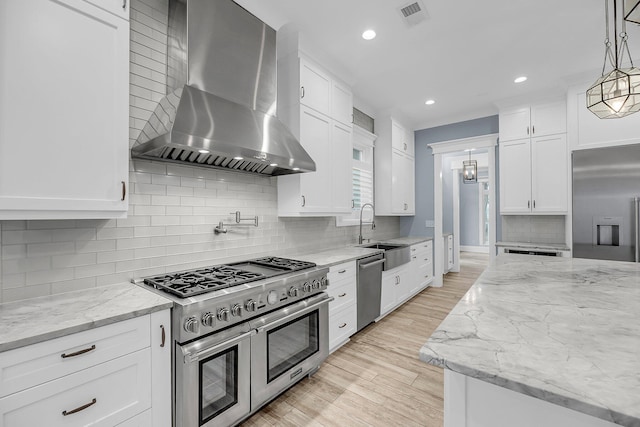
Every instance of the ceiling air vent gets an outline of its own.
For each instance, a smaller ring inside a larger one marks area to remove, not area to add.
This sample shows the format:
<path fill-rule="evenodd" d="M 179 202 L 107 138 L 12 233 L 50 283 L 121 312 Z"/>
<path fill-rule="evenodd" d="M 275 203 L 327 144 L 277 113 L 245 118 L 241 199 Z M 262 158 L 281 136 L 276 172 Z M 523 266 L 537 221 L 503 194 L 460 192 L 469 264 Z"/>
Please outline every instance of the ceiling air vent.
<path fill-rule="evenodd" d="M 408 27 L 414 26 L 427 19 L 428 16 L 424 7 L 421 1 L 417 1 L 406 4 L 398 9 L 401 15 L 403 20 Z"/>

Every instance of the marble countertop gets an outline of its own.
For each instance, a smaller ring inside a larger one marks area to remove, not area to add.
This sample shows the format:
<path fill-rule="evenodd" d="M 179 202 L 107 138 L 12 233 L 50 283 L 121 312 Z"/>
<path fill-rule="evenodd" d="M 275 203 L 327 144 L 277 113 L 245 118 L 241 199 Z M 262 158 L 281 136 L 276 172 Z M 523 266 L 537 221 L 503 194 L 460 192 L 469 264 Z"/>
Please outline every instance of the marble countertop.
<path fill-rule="evenodd" d="M 637 317 L 640 304 L 640 264 L 622 262 L 506 254 L 497 257 L 450 313 L 420 350 L 420 357 L 423 361 L 596 417 L 625 426 L 640 426 L 640 322 Z"/>
<path fill-rule="evenodd" d="M 0 305 L 0 352 L 36 343 L 155 312 L 172 307 L 173 303 L 169 300 L 130 283 L 114 285 L 3 304 Z"/>
<path fill-rule="evenodd" d="M 382 250 L 364 248 L 359 245 L 350 245 L 308 254 L 286 254 L 283 256 L 314 263 L 320 266 L 330 267 L 338 264 L 363 258 L 373 254 L 382 252 Z M 387 239 L 380 241 L 372 241 L 366 244 L 383 243 L 381 242 L 389 243 L 404 244 L 411 245 L 432 240 L 432 237 L 401 237 L 399 238 Z"/>
<path fill-rule="evenodd" d="M 496 242 L 496 246 L 500 247 L 519 248 L 526 249 L 553 250 L 564 251 L 568 251 L 571 249 L 565 244 L 539 243 L 517 242 Z"/>

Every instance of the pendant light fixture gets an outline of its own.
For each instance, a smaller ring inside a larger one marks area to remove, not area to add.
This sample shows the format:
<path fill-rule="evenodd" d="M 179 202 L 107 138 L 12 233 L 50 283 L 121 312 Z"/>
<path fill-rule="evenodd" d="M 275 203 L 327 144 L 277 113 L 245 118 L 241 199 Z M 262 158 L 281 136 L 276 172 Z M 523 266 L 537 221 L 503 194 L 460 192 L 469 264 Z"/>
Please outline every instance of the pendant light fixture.
<path fill-rule="evenodd" d="M 605 38 L 605 54 L 602 75 L 587 91 L 586 96 L 587 108 L 601 119 L 620 118 L 640 111 L 640 69 L 634 67 L 628 46 L 625 19 L 622 20 L 620 38 L 620 45 L 618 45 L 618 27 L 617 4 L 619 0 L 613 0 L 613 23 L 614 29 L 613 33 L 614 45 L 612 50 L 609 27 L 610 22 L 609 15 L 609 0 L 605 0 L 606 33 Z M 621 68 L 626 51 L 631 67 L 627 68 Z M 608 61 L 613 68 L 611 72 L 605 73 Z"/>
<path fill-rule="evenodd" d="M 477 183 L 477 160 L 471 160 L 471 150 L 469 150 L 469 160 L 463 161 L 463 168 L 462 172 L 463 178 L 463 183 L 468 184 Z"/>
<path fill-rule="evenodd" d="M 624 20 L 635 23 L 640 24 L 640 0 L 623 0 L 625 1 L 624 5 L 625 7 Z"/>

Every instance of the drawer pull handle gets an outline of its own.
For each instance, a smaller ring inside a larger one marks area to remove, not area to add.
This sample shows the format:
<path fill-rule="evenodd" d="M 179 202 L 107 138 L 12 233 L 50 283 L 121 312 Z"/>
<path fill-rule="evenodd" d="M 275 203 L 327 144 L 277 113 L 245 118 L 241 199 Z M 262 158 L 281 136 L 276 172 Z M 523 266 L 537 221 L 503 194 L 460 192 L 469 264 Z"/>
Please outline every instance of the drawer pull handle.
<path fill-rule="evenodd" d="M 346 296 L 346 293 L 341 293 L 343 294 L 338 295 L 338 297 L 342 297 Z"/>
<path fill-rule="evenodd" d="M 61 354 L 62 359 L 63 358 L 66 358 L 78 356 L 88 352 L 92 351 L 96 349 L 96 347 L 97 346 L 93 345 L 91 347 L 72 353 L 67 354 L 65 353 Z"/>
<path fill-rule="evenodd" d="M 121 181 L 122 186 L 122 190 L 121 201 L 124 201 L 126 197 L 126 185 L 125 181 Z"/>
<path fill-rule="evenodd" d="M 166 336 L 165 329 L 163 325 L 160 325 L 161 331 L 161 342 L 160 347 L 164 347 L 165 346 Z"/>
<path fill-rule="evenodd" d="M 339 326 L 339 328 L 343 328 L 346 327 L 347 323 L 343 323 L 343 324 Z"/>
<path fill-rule="evenodd" d="M 97 400 L 93 397 L 92 401 L 84 405 L 70 411 L 62 411 L 62 415 L 65 416 L 71 415 L 78 412 L 82 411 L 97 403 Z"/>
<path fill-rule="evenodd" d="M 347 270 L 342 270 L 337 273 L 341 274 L 347 272 L 345 271 Z"/>

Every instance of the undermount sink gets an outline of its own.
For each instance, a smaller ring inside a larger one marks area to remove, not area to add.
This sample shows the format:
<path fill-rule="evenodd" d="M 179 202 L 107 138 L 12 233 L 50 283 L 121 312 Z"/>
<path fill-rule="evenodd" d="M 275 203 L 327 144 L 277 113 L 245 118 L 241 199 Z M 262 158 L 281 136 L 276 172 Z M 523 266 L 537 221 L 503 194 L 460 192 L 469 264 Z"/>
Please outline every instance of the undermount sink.
<path fill-rule="evenodd" d="M 376 249 L 380 249 L 385 251 L 400 248 L 408 246 L 406 245 L 394 244 L 384 243 L 377 243 L 373 244 L 369 244 L 361 246 L 364 248 Z"/>
<path fill-rule="evenodd" d="M 409 262 L 411 258 L 409 245 L 404 244 L 382 243 L 373 243 L 360 246 L 363 248 L 384 250 L 383 254 L 385 262 L 384 265 L 383 270 L 389 270 Z"/>

